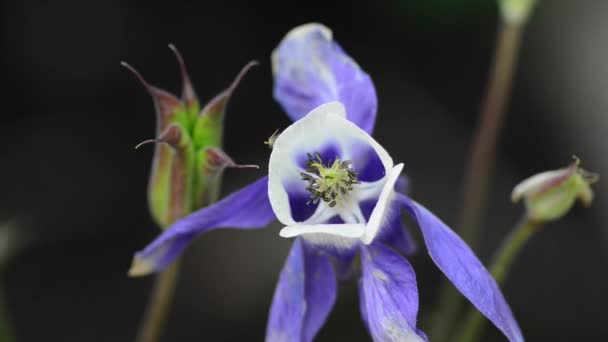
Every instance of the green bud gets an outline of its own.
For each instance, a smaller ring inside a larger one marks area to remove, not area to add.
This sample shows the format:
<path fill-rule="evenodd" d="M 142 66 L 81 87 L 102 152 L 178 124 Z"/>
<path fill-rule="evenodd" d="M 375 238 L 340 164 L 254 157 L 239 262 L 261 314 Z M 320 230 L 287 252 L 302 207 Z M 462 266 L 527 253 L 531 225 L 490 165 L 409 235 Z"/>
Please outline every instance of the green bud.
<path fill-rule="evenodd" d="M 249 68 L 256 63 L 250 63 L 244 68 L 231 85 L 212 100 L 202 110 L 181 56 L 174 46 L 170 45 L 177 58 L 182 78 L 182 98 L 148 84 L 140 73 L 126 63 L 121 63 L 126 67 L 139 79 L 153 99 L 157 117 L 156 138 L 141 142 L 136 148 L 148 143 L 155 143 L 154 158 L 148 188 L 148 200 L 151 213 L 157 224 L 164 229 L 169 226 L 176 220 L 214 201 L 218 196 L 223 170 L 227 167 L 239 167 L 225 153 L 221 152 L 223 129 L 223 118 L 228 101 L 237 84 Z M 217 155 L 225 156 L 218 160 Z M 208 153 L 211 148 L 215 153 Z"/>
<path fill-rule="evenodd" d="M 525 180 L 516 186 L 513 191 L 511 197 L 513 202 L 517 202 L 523 198 L 527 210 L 527 214 L 532 220 L 539 221 L 550 221 L 558 219 L 566 215 L 573 205 L 576 199 L 579 199 L 583 205 L 590 206 L 593 199 L 593 192 L 590 185 L 598 181 L 600 176 L 584 170 L 579 167 L 580 161 L 575 157 L 575 161 L 568 167 L 556 170 L 544 172 L 533 176 Z"/>
<path fill-rule="evenodd" d="M 520 23 L 526 21 L 530 15 L 533 9 L 537 2 L 537 0 L 499 0 L 499 4 L 501 13 L 504 19 L 507 21 L 515 23 Z"/>

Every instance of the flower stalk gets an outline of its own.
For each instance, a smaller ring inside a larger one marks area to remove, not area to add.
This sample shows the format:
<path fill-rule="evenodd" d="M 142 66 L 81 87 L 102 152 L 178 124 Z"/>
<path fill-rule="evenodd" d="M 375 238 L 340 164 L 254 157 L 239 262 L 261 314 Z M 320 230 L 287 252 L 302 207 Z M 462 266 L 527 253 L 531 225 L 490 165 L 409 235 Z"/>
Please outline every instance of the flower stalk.
<path fill-rule="evenodd" d="M 460 234 L 474 251 L 478 249 L 480 237 L 480 225 L 485 209 L 487 186 L 489 182 L 495 157 L 496 147 L 500 137 L 505 116 L 505 109 L 511 90 L 523 33 L 530 14 L 534 6 L 521 7 L 521 2 L 535 3 L 536 1 L 504 1 L 500 1 L 501 19 L 493 61 L 486 89 L 486 93 L 480 108 L 480 116 L 470 153 L 469 162 L 465 176 L 463 196 L 463 206 L 460 221 Z M 431 324 L 432 330 L 431 335 L 435 341 L 446 341 L 450 335 L 453 324 L 461 310 L 463 302 L 461 298 L 448 282 L 444 282 L 440 290 L 438 305 L 438 311 L 433 315 Z"/>
<path fill-rule="evenodd" d="M 0 342 L 12 342 L 16 340 L 15 329 L 14 329 L 10 306 L 7 299 L 8 298 L 6 284 L 6 266 L 11 259 L 33 242 L 33 236 L 27 226 L 17 220 L 14 221 L 0 222 Z"/>
<path fill-rule="evenodd" d="M 495 59 L 487 87 L 487 93 L 481 106 L 480 119 L 470 154 L 470 162 L 465 180 L 464 203 L 461 220 L 461 235 L 475 251 L 479 241 L 479 229 L 486 197 L 487 185 L 489 181 L 494 160 L 497 143 L 500 137 L 505 115 L 505 106 L 510 94 L 514 71 L 520 46 L 523 28 L 521 23 L 503 20 L 499 33 Z"/>
<path fill-rule="evenodd" d="M 148 305 L 144 314 L 140 329 L 136 338 L 136 342 L 151 342 L 158 341 L 164 326 L 164 322 L 173 299 L 178 278 L 179 270 L 179 260 L 178 260 L 157 276 L 154 284 Z"/>
<path fill-rule="evenodd" d="M 11 342 L 15 340 L 10 319 L 8 312 L 6 303 L 5 290 L 3 284 L 0 287 L 0 341 L 5 342 Z"/>
<path fill-rule="evenodd" d="M 497 252 L 489 269 L 499 286 L 502 286 L 516 257 L 532 236 L 542 228 L 543 222 L 531 219 L 528 215 L 525 215 L 505 239 Z M 464 321 L 464 325 L 456 340 L 458 342 L 473 342 L 478 341 L 485 325 L 485 319 L 478 311 L 471 309 L 468 313 Z"/>

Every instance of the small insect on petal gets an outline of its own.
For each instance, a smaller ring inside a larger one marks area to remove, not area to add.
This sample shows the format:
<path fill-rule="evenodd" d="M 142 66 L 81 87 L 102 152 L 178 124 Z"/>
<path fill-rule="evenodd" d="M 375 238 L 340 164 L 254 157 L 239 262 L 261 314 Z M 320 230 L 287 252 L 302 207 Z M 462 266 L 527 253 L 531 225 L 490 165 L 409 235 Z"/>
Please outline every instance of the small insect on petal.
<path fill-rule="evenodd" d="M 274 130 L 276 131 L 263 143 L 266 145 L 271 149 L 273 148 L 274 143 L 278 137 L 279 135 L 279 129 Z"/>

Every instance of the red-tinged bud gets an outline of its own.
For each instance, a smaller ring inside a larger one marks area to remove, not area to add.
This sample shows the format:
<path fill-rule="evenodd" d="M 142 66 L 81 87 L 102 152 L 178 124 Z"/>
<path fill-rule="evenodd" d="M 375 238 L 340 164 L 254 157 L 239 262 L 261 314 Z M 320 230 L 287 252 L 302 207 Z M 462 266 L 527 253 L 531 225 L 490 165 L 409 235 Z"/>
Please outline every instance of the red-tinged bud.
<path fill-rule="evenodd" d="M 538 221 L 550 221 L 558 219 L 566 215 L 573 205 L 576 199 L 579 199 L 583 205 L 590 206 L 593 199 L 593 192 L 590 185 L 598 181 L 599 177 L 598 175 L 584 170 L 579 167 L 580 161 L 575 158 L 575 161 L 568 167 L 556 170 L 544 172 L 533 176 L 525 180 L 516 186 L 513 191 L 511 196 L 513 201 L 517 202 L 523 198 L 526 208 L 528 216 L 532 219 Z"/>
<path fill-rule="evenodd" d="M 152 98 L 155 106 L 157 119 L 156 138 L 145 141 L 137 145 L 137 149 L 146 144 L 153 143 L 155 147 L 153 162 L 148 190 L 148 200 L 152 215 L 159 226 L 166 228 L 177 219 L 186 215 L 195 210 L 212 202 L 217 198 L 221 181 L 221 175 L 225 167 L 238 167 L 221 149 L 223 130 L 223 117 L 230 96 L 245 73 L 255 62 L 249 63 L 241 72 L 230 86 L 213 99 L 200 111 L 200 104 L 181 55 L 174 46 L 170 45 L 170 49 L 174 52 L 178 62 L 182 79 L 182 95 L 179 97 L 149 84 L 138 71 L 126 63 L 121 63 L 132 72 L 144 86 Z M 219 155 L 225 156 L 219 159 Z"/>

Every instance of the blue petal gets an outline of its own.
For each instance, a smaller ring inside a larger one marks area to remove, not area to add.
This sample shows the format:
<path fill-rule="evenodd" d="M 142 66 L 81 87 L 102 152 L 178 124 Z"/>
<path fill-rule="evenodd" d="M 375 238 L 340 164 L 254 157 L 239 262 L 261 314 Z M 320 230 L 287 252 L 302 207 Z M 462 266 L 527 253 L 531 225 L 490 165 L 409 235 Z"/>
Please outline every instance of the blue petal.
<path fill-rule="evenodd" d="M 389 246 L 405 256 L 410 256 L 416 253 L 417 247 L 415 242 L 404 223 L 398 209 L 398 203 L 394 202 L 393 207 L 393 210 L 389 210 L 390 216 L 386 218 L 375 240 Z M 360 203 L 360 207 L 363 215 L 368 222 L 375 205 L 376 207 L 377 199 L 365 201 Z"/>
<path fill-rule="evenodd" d="M 410 185 L 411 187 L 410 178 L 406 175 L 400 175 L 395 185 L 395 191 L 396 191 L 403 194 L 408 194 L 410 191 Z"/>
<path fill-rule="evenodd" d="M 319 203 L 313 203 L 311 200 L 311 193 L 307 190 L 306 190 L 304 181 L 300 180 L 297 182 L 291 182 L 283 185 L 287 192 L 291 216 L 295 222 L 303 222 L 310 218 L 316 212 Z"/>
<path fill-rule="evenodd" d="M 336 257 L 333 258 L 333 259 L 336 270 L 337 277 L 339 281 L 345 281 L 353 278 L 358 275 L 359 271 L 359 266 L 356 258 L 355 258 L 358 254 L 355 252 L 347 251 Z M 358 249 L 352 249 L 355 251 Z"/>
<path fill-rule="evenodd" d="M 375 89 L 371 79 L 340 47 L 332 38 L 332 32 L 326 27 L 319 24 L 307 24 L 296 28 L 289 32 L 273 53 L 273 70 L 275 79 L 274 92 L 274 97 L 283 107 L 292 120 L 297 121 L 313 109 L 322 104 L 338 100 L 346 106 L 347 118 L 369 133 L 373 132 L 377 108 L 377 99 Z"/>
<path fill-rule="evenodd" d="M 424 337 L 420 336 L 416 327 L 416 320 L 418 308 L 418 293 L 415 275 L 413 268 L 403 257 L 381 244 L 376 243 L 361 248 L 362 278 L 359 288 L 360 292 L 360 308 L 367 328 L 374 340 L 378 342 L 425 341 Z"/>
<path fill-rule="evenodd" d="M 415 241 L 399 215 L 395 215 L 395 217 L 390 219 L 386 224 L 390 224 L 391 225 L 382 229 L 377 238 L 379 242 L 381 242 L 391 247 L 400 253 L 405 256 L 413 256 L 417 251 L 417 246 Z"/>
<path fill-rule="evenodd" d="M 512 342 L 524 341 L 521 331 L 501 291 L 493 278 L 467 245 L 443 222 L 424 207 L 403 195 L 398 195 L 399 201 L 417 222 L 421 229 L 430 255 L 435 263 L 461 293 L 483 314 Z"/>
<path fill-rule="evenodd" d="M 352 141 L 351 150 L 356 152 L 350 152 L 353 154 L 350 158 L 353 162 L 352 166 L 358 175 L 358 180 L 364 182 L 372 182 L 377 181 L 386 175 L 386 170 L 382 161 L 372 146 L 366 141 Z"/>
<path fill-rule="evenodd" d="M 334 244 L 328 244 L 308 243 L 309 248 L 313 249 L 321 255 L 324 255 L 330 258 L 333 262 L 338 280 L 342 281 L 347 280 L 356 275 L 359 270 L 358 265 L 355 259 L 359 251 L 358 244 L 354 244 L 348 247 L 342 246 L 338 246 Z M 346 223 L 338 216 L 334 216 L 327 221 L 328 224 L 341 224 Z"/>
<path fill-rule="evenodd" d="M 310 155 L 311 157 L 315 158 L 315 153 L 319 154 L 324 162 L 330 164 L 337 158 L 343 160 L 342 153 L 343 155 L 342 149 L 340 145 L 337 141 L 333 140 L 325 141 L 323 145 L 311 150 L 310 144 L 306 144 L 301 146 L 302 151 L 298 151 L 295 157 L 297 165 L 303 170 L 307 168 L 307 163 Z"/>
<path fill-rule="evenodd" d="M 326 320 L 333 306 L 336 296 L 336 280 L 331 263 L 328 258 L 320 255 L 306 246 L 302 239 L 296 239 L 286 263 L 281 273 L 274 296 L 267 327 L 266 342 L 311 342 Z"/>
<path fill-rule="evenodd" d="M 180 255 L 190 242 L 203 233 L 219 228 L 238 228 L 247 229 L 264 227 L 275 218 L 274 214 L 268 199 L 268 178 L 265 177 L 229 195 L 217 203 L 201 209 L 188 216 L 177 221 L 142 251 L 136 253 L 129 274 L 133 276 L 139 276 L 163 270 L 168 265 Z"/>

